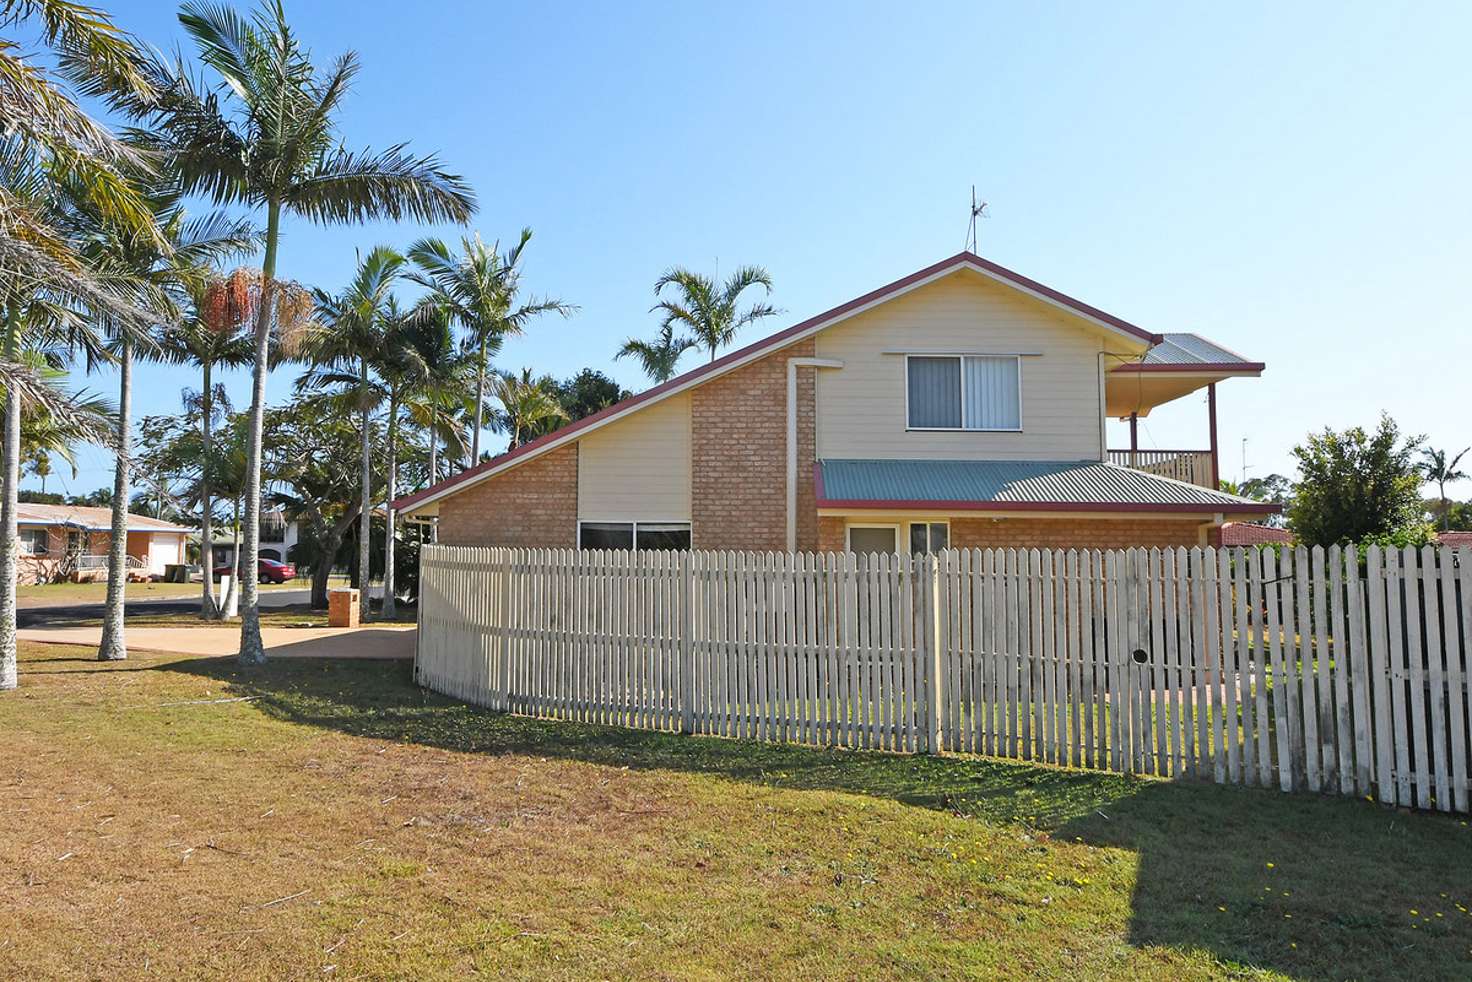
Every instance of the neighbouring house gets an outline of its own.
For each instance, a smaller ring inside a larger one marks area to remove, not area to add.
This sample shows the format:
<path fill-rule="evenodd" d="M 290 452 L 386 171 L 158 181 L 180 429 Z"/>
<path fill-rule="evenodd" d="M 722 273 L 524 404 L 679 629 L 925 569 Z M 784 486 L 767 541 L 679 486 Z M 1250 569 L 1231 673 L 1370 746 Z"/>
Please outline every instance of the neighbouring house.
<path fill-rule="evenodd" d="M 964 252 L 788 328 L 394 503 L 404 518 L 437 523 L 437 540 L 447 544 L 539 547 L 898 551 L 961 547 L 1062 547 L 1191 546 L 1218 541 L 1224 523 L 1252 520 L 1280 509 L 1218 491 L 1215 385 L 1228 378 L 1260 376 L 1264 366 L 1194 334 L 1150 332 L 975 255 Z M 1204 390 L 1208 398 L 1204 449 L 1163 451 L 1140 449 L 1133 424 L 1158 406 Z M 1131 420 L 1129 448 L 1107 447 L 1105 418 Z"/>
<path fill-rule="evenodd" d="M 299 541 L 299 526 L 296 521 L 287 519 L 283 511 L 276 509 L 266 509 L 261 512 L 260 523 L 259 557 L 285 562 L 295 560 L 291 553 Z M 228 525 L 216 524 L 212 530 L 212 549 L 214 567 L 233 565 L 234 552 L 233 529 Z"/>
<path fill-rule="evenodd" d="M 22 503 L 17 505 L 18 549 L 18 574 L 21 582 L 49 582 L 59 578 L 82 580 L 107 578 L 107 556 L 111 541 L 112 512 L 111 508 Z M 130 578 L 146 578 L 164 573 L 166 567 L 187 562 L 187 542 L 194 529 L 131 513 L 127 515 L 127 564 Z"/>
<path fill-rule="evenodd" d="M 1222 526 L 1220 534 L 1220 545 L 1230 547 L 1247 547 L 1265 545 L 1291 545 L 1296 541 L 1293 533 L 1287 529 L 1249 522 L 1229 522 Z"/>
<path fill-rule="evenodd" d="M 1472 547 L 1472 531 L 1451 530 L 1438 532 L 1437 537 L 1438 544 L 1454 548 Z"/>

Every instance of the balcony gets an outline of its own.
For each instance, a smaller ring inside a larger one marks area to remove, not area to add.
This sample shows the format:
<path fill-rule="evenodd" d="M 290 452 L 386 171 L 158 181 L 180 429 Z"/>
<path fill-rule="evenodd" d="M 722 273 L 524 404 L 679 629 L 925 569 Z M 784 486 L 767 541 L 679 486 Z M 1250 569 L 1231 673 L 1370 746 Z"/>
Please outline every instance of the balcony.
<path fill-rule="evenodd" d="M 1217 483 L 1213 470 L 1213 456 L 1210 450 L 1124 450 L 1108 450 L 1110 463 L 1158 476 L 1164 477 L 1206 488 L 1217 489 Z"/>

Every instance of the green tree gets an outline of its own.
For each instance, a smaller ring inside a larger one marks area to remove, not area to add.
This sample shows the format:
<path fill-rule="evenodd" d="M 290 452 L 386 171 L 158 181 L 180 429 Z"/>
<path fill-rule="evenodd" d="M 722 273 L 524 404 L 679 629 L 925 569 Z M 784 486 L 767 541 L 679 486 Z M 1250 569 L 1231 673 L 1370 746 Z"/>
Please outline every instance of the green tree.
<path fill-rule="evenodd" d="M 699 345 L 707 349 L 711 361 L 715 360 L 718 349 L 731 344 L 740 328 L 759 320 L 782 312 L 764 301 L 740 310 L 740 296 L 748 289 L 761 286 L 769 296 L 772 290 L 772 281 L 767 271 L 758 266 L 739 267 L 720 287 L 712 278 L 678 267 L 670 269 L 657 280 L 654 293 L 661 297 L 667 288 L 673 288 L 678 295 L 677 299 L 662 299 L 650 310 L 662 312 L 661 330 L 683 326 Z"/>
<path fill-rule="evenodd" d="M 1378 427 L 1372 434 L 1357 426 L 1340 432 L 1326 428 L 1293 449 L 1300 471 L 1288 521 L 1300 541 L 1313 545 L 1327 545 L 1402 535 L 1420 525 L 1420 487 L 1423 479 L 1414 459 L 1421 442 L 1419 438 L 1402 440 L 1399 428 L 1388 415 L 1382 415 Z"/>
<path fill-rule="evenodd" d="M 629 391 L 622 389 L 610 376 L 591 368 L 585 368 L 576 375 L 562 382 L 554 382 L 549 386 L 554 392 L 559 403 L 566 412 L 569 422 L 581 420 L 633 395 Z"/>
<path fill-rule="evenodd" d="M 141 335 L 151 319 L 128 301 L 108 279 L 92 267 L 80 214 L 90 211 L 120 223 L 133 217 L 130 209 L 106 198 L 107 182 L 87 183 L 64 161 L 48 155 L 49 150 L 16 137 L 14 128 L 0 136 L 0 223 L 11 235 L 19 228 L 21 246 L 12 249 L 0 238 L 0 312 L 4 326 L 0 352 L 0 385 L 4 390 L 4 436 L 0 459 L 0 642 L 0 691 L 13 688 L 18 684 L 15 653 L 17 547 L 16 494 L 20 478 L 23 414 L 41 413 L 62 430 L 88 431 L 97 421 L 42 371 L 33 355 L 56 367 L 46 352 L 79 350 L 89 362 L 108 361 L 103 322 L 129 337 Z M 142 237 L 158 234 L 145 220 L 143 229 L 128 225 Z"/>
<path fill-rule="evenodd" d="M 629 338 L 615 355 L 615 360 L 630 356 L 638 360 L 643 371 L 656 383 L 663 383 L 675 375 L 677 362 L 685 351 L 699 346 L 699 342 L 689 337 L 675 336 L 673 322 L 666 321 L 663 325 L 657 338 L 651 341 Z"/>
<path fill-rule="evenodd" d="M 248 277 L 238 273 L 231 276 L 214 276 L 192 293 L 192 303 L 184 321 L 165 333 L 161 341 L 164 357 L 179 363 L 192 363 L 201 369 L 201 388 L 184 392 L 185 408 L 197 411 L 202 458 L 212 458 L 214 429 L 233 411 L 223 386 L 213 380 L 216 367 L 242 367 L 253 363 L 254 343 L 244 332 L 249 308 L 244 296 L 248 289 Z M 200 617 L 206 620 L 222 618 L 225 610 L 216 603 L 213 574 L 214 500 L 209 468 L 201 468 L 197 499 L 201 517 L 201 553 L 207 574 L 203 576 Z"/>
<path fill-rule="evenodd" d="M 568 419 L 568 413 L 559 402 L 556 394 L 546 380 L 533 379 L 531 369 L 527 368 L 518 376 L 511 373 L 497 373 L 492 377 L 491 395 L 499 407 L 493 414 L 494 428 L 510 434 L 509 451 L 534 438 L 551 431 Z"/>
<path fill-rule="evenodd" d="M 360 428 L 331 398 L 307 397 L 267 412 L 267 452 L 274 491 L 271 500 L 303 528 L 298 561 L 306 559 L 311 568 L 311 606 L 318 609 L 327 607 L 328 577 L 347 534 L 359 518 L 361 494 L 359 475 Z"/>
<path fill-rule="evenodd" d="M 471 462 L 480 461 L 480 436 L 484 427 L 485 391 L 491 357 L 499 353 L 505 338 L 522 334 L 529 322 L 541 314 L 554 312 L 566 317 L 577 308 L 554 298 L 534 298 L 519 305 L 521 260 L 532 235 L 532 229 L 523 227 L 517 244 L 502 254 L 498 242 L 486 247 L 479 235 L 463 238 L 459 257 L 442 239 L 424 238 L 412 245 L 407 254 L 417 268 L 408 278 L 430 290 L 432 299 L 451 319 L 468 333 L 468 340 L 475 355 L 476 378 L 471 439 Z"/>
<path fill-rule="evenodd" d="M 139 309 L 148 310 L 167 330 L 181 324 L 192 294 L 203 288 L 216 261 L 249 251 L 255 239 L 249 223 L 216 212 L 192 219 L 185 214 L 178 187 L 170 180 L 139 174 L 139 184 L 146 187 L 146 198 L 163 241 L 150 234 L 142 234 L 92 209 L 79 209 L 88 242 L 85 250 L 95 268 Z M 114 443 L 115 475 L 106 600 L 98 656 L 101 661 L 126 659 L 124 609 L 127 578 L 127 512 L 130 496 L 132 440 L 131 419 L 132 373 L 135 356 L 156 357 L 163 352 L 153 336 L 136 341 L 126 325 L 102 309 L 93 314 L 110 335 L 119 375 L 117 430 Z"/>
<path fill-rule="evenodd" d="M 1267 524 L 1281 528 L 1286 522 L 1285 516 L 1291 508 L 1293 493 L 1293 485 L 1290 479 L 1277 473 L 1273 473 L 1260 477 L 1250 478 L 1240 482 L 1226 480 L 1220 481 L 1220 489 L 1225 492 L 1258 501 L 1274 503 L 1283 508 L 1283 514 L 1270 516 L 1266 520 Z"/>
<path fill-rule="evenodd" d="M 355 54 L 342 55 L 324 72 L 319 72 L 289 25 L 280 0 L 267 0 L 248 18 L 231 8 L 202 0 L 182 5 L 179 18 L 201 61 L 226 83 L 220 89 L 201 89 L 182 66 L 150 58 L 144 71 L 156 96 L 115 98 L 113 103 L 147 121 L 160 135 L 155 149 L 183 174 L 186 189 L 212 198 L 217 203 L 237 203 L 265 212 L 264 254 L 261 269 L 262 298 L 256 309 L 244 528 L 244 570 L 254 570 L 259 556 L 262 427 L 272 330 L 283 329 L 275 295 L 282 214 L 292 214 L 320 224 L 355 224 L 379 218 L 465 222 L 474 214 L 474 197 L 460 177 L 445 172 L 433 156 L 415 158 L 400 144 L 381 152 L 353 152 L 340 145 L 334 122 L 359 65 Z M 255 576 L 244 577 L 240 662 L 247 665 L 264 663 Z"/>
<path fill-rule="evenodd" d="M 1457 468 L 1461 460 L 1472 448 L 1464 448 L 1449 460 L 1446 450 L 1424 447 L 1421 451 L 1422 460 L 1420 468 L 1426 479 L 1438 485 L 1438 509 L 1443 530 L 1449 529 L 1448 500 L 1446 496 L 1446 484 L 1465 479 L 1468 475 Z"/>
<path fill-rule="evenodd" d="M 405 263 L 403 255 L 381 245 L 362 258 L 351 284 L 338 296 L 317 290 L 318 316 L 324 326 L 308 343 L 304 354 L 316 367 L 298 380 L 299 391 L 320 392 L 335 388 L 347 397 L 345 403 L 360 415 L 360 439 L 359 585 L 366 606 L 369 584 L 372 501 L 372 464 L 373 412 L 383 399 L 383 390 L 374 379 L 374 371 L 395 356 L 397 315 L 392 291 Z"/>

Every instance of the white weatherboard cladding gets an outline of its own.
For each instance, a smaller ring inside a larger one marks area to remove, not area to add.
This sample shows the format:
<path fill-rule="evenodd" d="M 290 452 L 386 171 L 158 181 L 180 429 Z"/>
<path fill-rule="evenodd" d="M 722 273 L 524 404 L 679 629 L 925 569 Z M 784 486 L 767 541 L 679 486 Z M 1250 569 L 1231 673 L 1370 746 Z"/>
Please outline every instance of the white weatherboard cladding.
<path fill-rule="evenodd" d="M 823 458 L 878 458 L 1098 460 L 1100 453 L 1099 354 L 1109 346 L 1106 336 L 1049 306 L 970 271 L 962 270 L 824 330 L 816 336 L 816 355 L 843 361 L 843 369 L 819 373 L 817 381 L 817 453 Z M 1020 355 L 1021 432 L 940 432 L 907 430 L 905 352 L 923 354 Z"/>
<path fill-rule="evenodd" d="M 583 436 L 578 443 L 578 517 L 584 521 L 689 521 L 691 516 L 691 396 L 684 392 Z"/>

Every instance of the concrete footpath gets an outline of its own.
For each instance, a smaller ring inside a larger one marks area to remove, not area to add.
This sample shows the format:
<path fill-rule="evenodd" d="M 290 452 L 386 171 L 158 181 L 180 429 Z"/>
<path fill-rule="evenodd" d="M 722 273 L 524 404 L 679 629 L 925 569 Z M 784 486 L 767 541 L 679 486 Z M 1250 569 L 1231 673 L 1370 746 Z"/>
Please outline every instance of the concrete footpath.
<path fill-rule="evenodd" d="M 356 628 L 262 628 L 262 639 L 270 656 L 354 659 L 387 659 L 412 658 L 415 650 L 415 625 L 373 625 Z M 239 652 L 239 627 L 126 627 L 126 644 L 131 649 L 208 656 L 233 656 Z M 18 640 L 97 647 L 100 643 L 101 627 L 23 628 L 17 631 Z"/>

